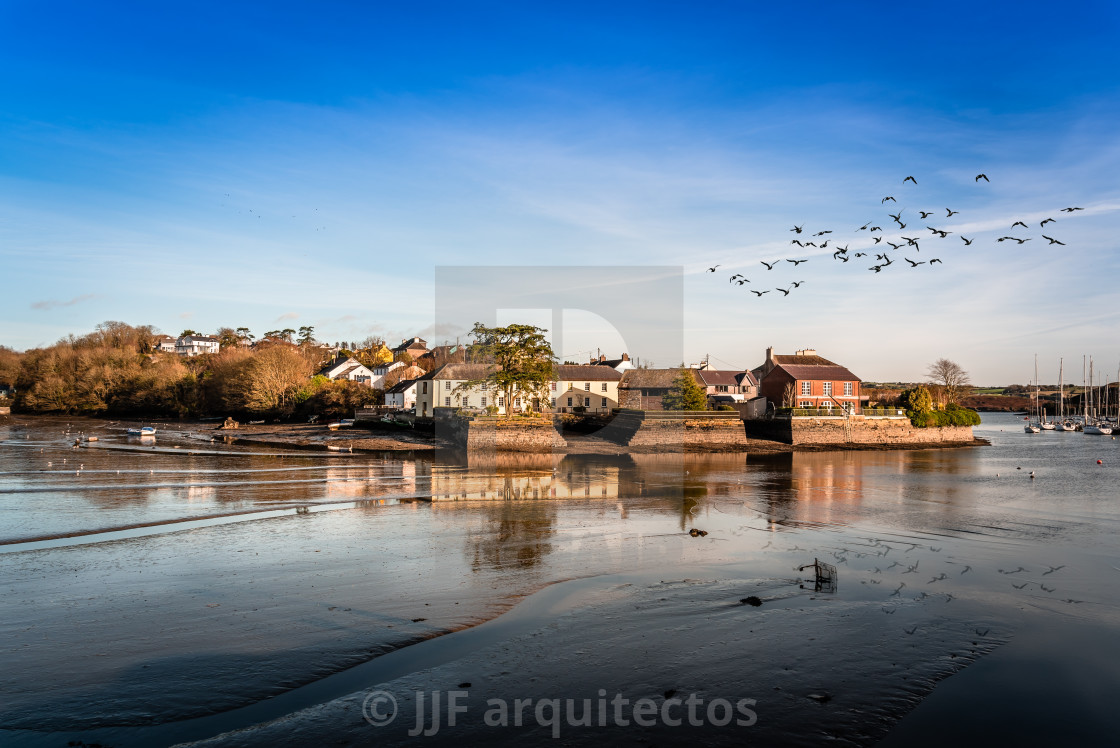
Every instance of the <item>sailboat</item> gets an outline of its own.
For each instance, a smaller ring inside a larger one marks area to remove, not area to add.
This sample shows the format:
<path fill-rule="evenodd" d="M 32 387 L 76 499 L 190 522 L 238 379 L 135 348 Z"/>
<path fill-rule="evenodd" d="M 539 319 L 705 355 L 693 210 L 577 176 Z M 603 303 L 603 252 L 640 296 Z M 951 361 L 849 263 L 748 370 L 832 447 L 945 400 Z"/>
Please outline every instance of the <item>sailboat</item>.
<path fill-rule="evenodd" d="M 1040 433 L 1041 427 L 1037 421 L 1038 415 L 1038 394 L 1037 371 L 1037 353 L 1035 356 L 1035 389 L 1031 417 L 1028 422 L 1024 427 L 1025 433 Z"/>
<path fill-rule="evenodd" d="M 1064 359 L 1060 359 L 1059 384 L 1059 410 L 1058 421 L 1055 427 L 1056 431 L 1076 431 L 1075 427 L 1073 423 L 1066 419 L 1064 411 Z"/>
<path fill-rule="evenodd" d="M 1094 409 L 1092 419 L 1087 418 L 1083 427 L 1083 433 L 1091 435 L 1112 435 L 1112 428 L 1096 418 L 1096 413 Z M 1091 358 L 1090 360 L 1089 390 L 1090 396 L 1093 391 L 1093 366 Z M 1098 391 L 1097 398 L 1099 404 L 1100 395 Z"/>

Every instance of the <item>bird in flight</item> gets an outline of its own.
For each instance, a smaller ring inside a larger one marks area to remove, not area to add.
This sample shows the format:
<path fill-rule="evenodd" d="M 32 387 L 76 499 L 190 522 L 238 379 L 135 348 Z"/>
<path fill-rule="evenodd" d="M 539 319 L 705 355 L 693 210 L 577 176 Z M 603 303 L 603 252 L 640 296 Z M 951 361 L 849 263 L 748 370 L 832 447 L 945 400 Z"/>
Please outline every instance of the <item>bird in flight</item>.
<path fill-rule="evenodd" d="M 1071 213 L 1075 211 L 1082 210 L 1084 209 L 1080 207 L 1068 207 L 1064 209 L 1062 209 L 1063 212 L 1067 212 Z"/>
<path fill-rule="evenodd" d="M 857 230 L 857 231 L 862 230 L 866 230 L 870 224 L 872 222 L 867 222 L 869 223 L 866 223 L 858 229 Z"/>
<path fill-rule="evenodd" d="M 795 225 L 790 231 L 796 232 L 798 234 L 802 233 L 803 226 L 804 225 L 800 226 Z"/>
<path fill-rule="evenodd" d="M 832 233 L 834 233 L 830 230 L 823 230 L 813 235 L 815 237 L 817 237 Z"/>
<path fill-rule="evenodd" d="M 800 264 L 808 261 L 809 260 L 787 259 L 786 261 L 791 263 L 795 265 L 795 267 Z"/>
<path fill-rule="evenodd" d="M 948 234 L 953 233 L 926 226 L 934 234 L 939 236 L 942 238 L 947 238 Z"/>
<path fill-rule="evenodd" d="M 889 196 L 882 198 L 881 204 L 885 204 L 888 200 L 897 202 L 894 197 L 890 196 Z"/>
<path fill-rule="evenodd" d="M 916 185 L 917 184 L 916 179 L 912 176 L 908 176 L 904 179 L 904 183 L 908 181 L 912 182 Z"/>
<path fill-rule="evenodd" d="M 1031 238 L 1014 238 L 1020 245 L 1026 242 L 1031 240 Z"/>
<path fill-rule="evenodd" d="M 752 293 L 756 294 L 759 298 L 763 294 L 771 292 L 769 290 L 765 291 L 757 291 L 751 290 L 751 294 Z"/>
<path fill-rule="evenodd" d="M 963 235 L 958 238 L 961 238 L 964 242 L 966 246 L 970 246 L 972 244 L 973 240 L 965 238 Z"/>
<path fill-rule="evenodd" d="M 860 252 L 856 252 L 855 254 L 854 252 L 854 257 L 862 257 L 866 256 L 866 253 Z"/>
<path fill-rule="evenodd" d="M 940 259 L 936 258 L 933 258 L 929 260 L 929 264 L 938 263 L 944 264 L 943 263 Z"/>
<path fill-rule="evenodd" d="M 848 262 L 850 258 L 845 255 L 840 255 L 839 259 L 846 263 L 847 262 Z"/>
<path fill-rule="evenodd" d="M 981 179 L 985 181 L 990 183 L 990 181 L 986 174 L 980 173 L 982 174 L 978 174 L 975 178 L 976 183 L 977 182 Z"/>
<path fill-rule="evenodd" d="M 1055 219 L 1051 218 L 1047 218 L 1040 223 L 1040 227 L 1044 227 L 1047 223 L 1055 222 Z"/>
<path fill-rule="evenodd" d="M 764 261 L 759 261 L 768 268 L 766 269 L 768 270 L 772 270 L 773 266 L 777 264 L 777 261 L 776 261 L 772 263 L 768 263 Z"/>
<path fill-rule="evenodd" d="M 1025 228 L 1029 228 L 1028 227 L 1023 221 L 1017 221 L 1012 224 L 1011 228 L 1013 229 L 1017 226 L 1021 226 Z"/>
<path fill-rule="evenodd" d="M 902 244 L 897 244 L 888 241 L 887 243 L 891 246 L 892 249 L 896 250 L 903 246 Z"/>
<path fill-rule="evenodd" d="M 896 215 L 897 214 L 888 214 L 888 216 L 894 220 L 896 222 L 900 222 L 900 218 L 901 214 L 904 211 L 900 210 L 900 213 Z"/>
<path fill-rule="evenodd" d="M 1005 236 L 997 239 L 997 242 L 1002 242 L 1006 240 L 1016 240 L 1016 237 Z"/>
<path fill-rule="evenodd" d="M 907 262 L 911 264 L 912 267 L 917 267 L 917 266 L 922 264 L 926 264 L 925 261 L 919 262 L 914 261 L 908 258 L 904 258 Z"/>
<path fill-rule="evenodd" d="M 952 215 L 957 214 L 960 212 L 958 211 L 954 211 L 950 209 L 947 208 L 947 217 L 951 217 Z"/>
<path fill-rule="evenodd" d="M 791 240 L 791 244 L 795 244 L 802 247 L 806 246 L 800 241 L 800 240 L 794 239 L 795 240 Z"/>
<path fill-rule="evenodd" d="M 921 219 L 925 219 L 929 216 L 933 214 L 931 213 L 933 212 L 919 211 Z"/>
<path fill-rule="evenodd" d="M 741 280 L 736 281 L 740 286 L 744 284 L 745 283 L 750 283 L 749 279 L 743 278 L 739 279 Z"/>
<path fill-rule="evenodd" d="M 790 289 L 786 289 L 778 288 L 774 289 L 783 292 L 784 296 L 788 296 L 791 290 L 792 290 L 792 286 Z"/>
<path fill-rule="evenodd" d="M 828 245 L 830 240 L 826 240 L 820 244 L 818 248 L 827 248 Z"/>
<path fill-rule="evenodd" d="M 875 226 L 874 226 L 870 228 L 869 232 L 879 231 L 881 232 L 882 231 L 881 227 Z"/>
<path fill-rule="evenodd" d="M 743 277 L 742 275 L 737 273 L 730 277 L 729 282 L 733 282 L 737 279 Z"/>
<path fill-rule="evenodd" d="M 1063 246 L 1065 246 L 1065 243 L 1051 237 L 1042 234 L 1042 238 L 1049 240 L 1051 245 L 1056 244 Z"/>
<path fill-rule="evenodd" d="M 879 244 L 882 240 L 882 237 L 874 237 L 874 242 L 875 244 Z"/>
<path fill-rule="evenodd" d="M 869 268 L 869 270 L 872 270 L 877 273 L 881 272 L 883 266 L 879 265 L 874 265 Z"/>
<path fill-rule="evenodd" d="M 805 281 L 798 281 L 796 282 L 792 282 L 793 287 L 799 287 Z"/>
<path fill-rule="evenodd" d="M 907 245 L 918 247 L 918 242 L 916 238 L 911 238 L 903 236 L 901 238 L 907 241 Z"/>
<path fill-rule="evenodd" d="M 714 273 L 719 266 L 718 264 L 714 266 L 709 268 L 708 268 L 706 272 L 710 272 Z"/>

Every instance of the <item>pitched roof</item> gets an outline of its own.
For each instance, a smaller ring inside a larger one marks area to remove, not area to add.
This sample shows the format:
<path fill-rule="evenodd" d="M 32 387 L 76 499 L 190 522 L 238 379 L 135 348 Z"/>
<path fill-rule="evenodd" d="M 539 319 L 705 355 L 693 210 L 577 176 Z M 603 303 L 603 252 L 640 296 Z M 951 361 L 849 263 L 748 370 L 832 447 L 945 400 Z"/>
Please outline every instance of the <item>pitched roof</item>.
<path fill-rule="evenodd" d="M 395 394 L 403 392 L 412 387 L 414 387 L 419 380 L 417 379 L 409 379 L 407 380 L 402 380 L 387 390 L 386 390 L 385 394 Z"/>
<path fill-rule="evenodd" d="M 837 364 L 827 362 L 823 364 L 801 364 L 779 363 L 774 369 L 782 369 L 792 377 L 799 380 L 824 380 L 847 381 L 862 381 L 859 377 L 846 368 Z M 785 358 L 821 358 L 816 356 L 810 357 L 800 357 L 790 356 Z"/>
<path fill-rule="evenodd" d="M 574 380 L 585 381 L 617 381 L 621 379 L 622 373 L 609 367 L 600 365 L 556 365 L 554 369 L 554 377 L 558 380 L 570 381 Z"/>
<path fill-rule="evenodd" d="M 493 364 L 477 364 L 449 363 L 443 365 L 419 378 L 423 380 L 473 380 L 482 379 L 498 367 Z"/>
<path fill-rule="evenodd" d="M 622 373 L 620 388 L 668 388 L 672 386 L 673 381 L 681 371 L 678 367 L 671 369 L 630 369 Z M 697 375 L 697 370 L 689 369 L 695 379 Z"/>
<path fill-rule="evenodd" d="M 726 370 L 718 370 L 702 369 L 697 372 L 698 377 L 703 384 L 710 386 L 717 385 L 738 386 L 743 372 Z"/>
<path fill-rule="evenodd" d="M 780 355 L 776 354 L 772 357 L 776 365 L 781 365 L 785 364 L 794 365 L 840 366 L 818 355 Z"/>
<path fill-rule="evenodd" d="M 745 386 L 749 385 L 754 386 L 758 386 L 758 381 L 753 372 L 745 371 L 737 374 L 737 380 L 740 384 L 740 386 Z M 744 380 L 746 380 L 746 384 L 744 384 Z"/>
<path fill-rule="evenodd" d="M 391 351 L 398 352 L 416 348 L 427 349 L 426 341 L 418 337 L 414 337 L 404 340 L 403 340 L 401 344 L 393 348 Z"/>

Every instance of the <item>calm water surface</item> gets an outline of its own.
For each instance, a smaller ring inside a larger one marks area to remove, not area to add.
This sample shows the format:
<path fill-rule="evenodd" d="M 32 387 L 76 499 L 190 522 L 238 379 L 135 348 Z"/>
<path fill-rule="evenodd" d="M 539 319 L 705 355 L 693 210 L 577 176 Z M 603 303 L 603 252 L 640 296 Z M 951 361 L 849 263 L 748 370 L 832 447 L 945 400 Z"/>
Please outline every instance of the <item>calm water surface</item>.
<path fill-rule="evenodd" d="M 5 744 L 64 745 L 71 739 L 126 745 L 170 744 L 246 727 L 443 663 L 468 663 L 484 645 L 515 638 L 512 620 L 527 631 L 557 616 L 543 593 L 520 601 L 554 583 L 568 613 L 584 629 L 607 617 L 656 638 L 659 622 L 638 613 L 646 601 L 603 592 L 624 577 L 630 590 L 686 578 L 702 580 L 687 593 L 738 600 L 732 586 L 757 582 L 775 599 L 810 604 L 794 569 L 818 557 L 837 565 L 842 583 L 819 614 L 809 608 L 754 635 L 773 639 L 744 655 L 759 667 L 745 686 L 772 694 L 784 670 L 765 675 L 772 653 L 802 646 L 805 632 L 836 616 L 838 652 L 802 666 L 805 680 L 882 659 L 912 658 L 910 674 L 867 671 L 844 714 L 795 697 L 771 702 L 770 728 L 747 735 L 763 742 L 801 734 L 812 744 L 810 706 L 847 742 L 873 744 L 910 711 L 887 740 L 918 743 L 953 724 L 995 724 L 1024 743 L 1048 734 L 1046 725 L 1022 726 L 1023 684 L 1061 683 L 1064 702 L 1052 697 L 1053 730 L 1094 741 L 1108 735 L 1109 706 L 1069 695 L 1120 681 L 1101 660 L 1115 660 L 1120 564 L 1120 441 L 1071 433 L 1024 434 L 1018 417 L 996 414 L 976 430 L 992 447 L 946 450 L 729 455 L 575 457 L 540 456 L 438 461 L 241 447 L 214 442 L 201 430 L 162 427 L 154 442 L 127 438 L 122 425 L 86 420 L 0 419 L 0 722 Z M 616 674 L 597 662 L 543 674 L 578 688 L 581 673 Z M 990 692 L 1002 681 L 1007 698 L 990 700 L 987 720 L 976 717 L 976 692 Z M 598 637 L 617 652 L 632 644 L 615 626 Z M 540 665 L 518 660 L 503 671 L 527 675 Z M 708 681 L 735 680 L 712 662 Z M 841 668 L 840 649 L 863 658 Z M 441 644 L 410 645 L 457 630 Z M 71 448 L 80 431 L 99 440 Z M 553 634 L 556 648 L 565 647 L 562 627 Z M 679 648 L 666 627 L 662 644 Z"/>

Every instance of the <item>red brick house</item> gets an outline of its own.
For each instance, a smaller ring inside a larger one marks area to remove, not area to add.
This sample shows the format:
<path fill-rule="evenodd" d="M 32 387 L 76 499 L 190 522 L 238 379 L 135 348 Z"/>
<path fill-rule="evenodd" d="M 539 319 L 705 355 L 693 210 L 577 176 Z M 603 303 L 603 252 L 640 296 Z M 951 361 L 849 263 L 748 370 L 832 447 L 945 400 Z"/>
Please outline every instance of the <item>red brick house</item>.
<path fill-rule="evenodd" d="M 759 392 L 769 400 L 774 407 L 787 407 L 787 385 L 792 385 L 792 406 L 806 408 L 836 409 L 838 415 L 846 411 L 857 414 L 861 412 L 860 378 L 844 367 L 818 355 L 814 349 L 799 350 L 793 355 L 775 355 L 771 346 L 766 353 L 766 361 L 753 371 L 759 382 Z"/>

